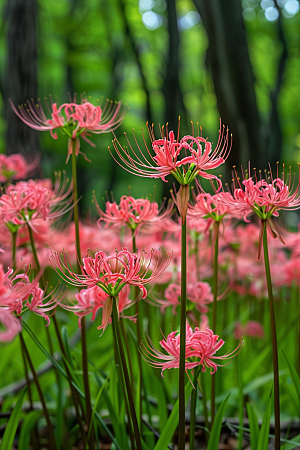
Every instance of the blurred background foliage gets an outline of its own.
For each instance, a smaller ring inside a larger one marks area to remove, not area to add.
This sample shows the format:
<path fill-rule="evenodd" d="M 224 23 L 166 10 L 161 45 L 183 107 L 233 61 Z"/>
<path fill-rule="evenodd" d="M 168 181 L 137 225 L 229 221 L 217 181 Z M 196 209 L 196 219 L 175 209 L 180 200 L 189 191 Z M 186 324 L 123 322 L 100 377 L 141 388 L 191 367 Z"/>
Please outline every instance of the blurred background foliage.
<path fill-rule="evenodd" d="M 154 122 L 157 133 L 160 125 L 168 122 L 170 128 L 177 130 L 179 115 L 181 119 L 180 136 L 191 133 L 191 121 L 202 126 L 203 136 L 216 143 L 218 134 L 220 117 L 233 134 L 233 148 L 224 175 L 229 181 L 231 166 L 251 163 L 251 167 L 265 169 L 269 161 L 273 168 L 278 160 L 294 167 L 300 159 L 300 17 L 298 0 L 211 0 L 70 0 L 1 0 L 2 12 L 0 51 L 0 81 L 2 113 L 0 123 L 0 151 L 10 153 L 20 152 L 31 156 L 38 152 L 41 156 L 43 175 L 50 177 L 56 169 L 70 170 L 65 164 L 67 152 L 67 138 L 61 135 L 56 142 L 48 133 L 33 132 L 11 113 L 8 98 L 21 105 L 29 98 L 42 98 L 52 95 L 53 101 L 64 103 L 77 92 L 77 99 L 83 94 L 92 102 L 103 99 L 121 100 L 129 106 L 128 114 L 116 134 L 121 143 L 125 144 L 124 131 L 132 142 L 132 127 L 142 147 L 141 127 Z M 92 163 L 79 156 L 80 191 L 84 198 L 81 203 L 82 212 L 89 210 L 93 189 L 100 201 L 106 191 L 113 191 L 116 199 L 129 192 L 129 183 L 133 195 L 144 196 L 156 186 L 157 196 L 167 193 L 170 187 L 159 180 L 150 180 L 132 176 L 119 167 L 110 156 L 107 147 L 111 142 L 112 134 L 93 135 L 94 149 L 82 141 L 82 149 Z"/>

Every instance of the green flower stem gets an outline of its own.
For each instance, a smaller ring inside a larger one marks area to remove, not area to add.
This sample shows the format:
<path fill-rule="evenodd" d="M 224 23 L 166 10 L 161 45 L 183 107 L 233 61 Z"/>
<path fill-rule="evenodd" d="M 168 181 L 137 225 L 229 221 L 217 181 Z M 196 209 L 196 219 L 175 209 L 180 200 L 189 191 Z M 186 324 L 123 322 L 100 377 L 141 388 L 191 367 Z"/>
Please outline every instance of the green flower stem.
<path fill-rule="evenodd" d="M 242 355 L 240 354 L 235 360 L 236 365 L 237 369 L 237 380 L 239 396 L 238 404 L 239 420 L 239 424 L 240 428 L 238 431 L 238 441 L 237 450 L 242 450 L 243 444 L 243 431 L 244 407 L 243 385 L 242 370 L 242 361 L 241 359 Z"/>
<path fill-rule="evenodd" d="M 68 380 L 72 395 L 74 405 L 77 421 L 79 425 L 81 437 L 83 442 L 84 450 L 86 447 L 86 434 L 83 425 L 79 407 L 81 407 L 82 413 L 84 410 L 81 401 L 81 399 L 78 393 L 74 387 L 72 383 L 73 380 L 69 368 L 64 359 L 63 358 L 65 368 L 68 378 Z M 52 317 L 54 324 L 55 329 L 59 344 L 61 351 L 65 358 L 67 359 L 67 355 L 62 339 L 61 334 L 54 314 Z"/>
<path fill-rule="evenodd" d="M 73 198 L 73 209 L 74 213 L 75 235 L 76 246 L 77 260 L 77 270 L 78 274 L 82 273 L 80 265 L 81 259 L 80 238 L 79 227 L 78 198 L 77 171 L 76 148 L 76 139 L 71 139 L 72 147 L 72 166 Z M 91 417 L 92 413 L 90 391 L 88 369 L 87 344 L 86 341 L 86 328 L 85 317 L 82 317 L 81 324 L 81 336 L 82 356 L 82 360 L 83 378 L 85 394 L 86 406 L 86 424 L 88 430 L 90 426 Z M 93 449 L 93 432 L 90 435 L 89 443 L 90 449 Z"/>
<path fill-rule="evenodd" d="M 271 278 L 269 258 L 268 250 L 267 233 L 267 221 L 262 219 L 263 231 L 263 240 L 264 260 L 269 302 L 271 328 L 272 346 L 273 362 L 274 384 L 274 405 L 275 427 L 275 450 L 280 450 L 280 408 L 279 385 L 279 376 L 278 353 L 277 342 L 276 329 L 275 316 L 273 294 Z"/>
<path fill-rule="evenodd" d="M 12 233 L 12 255 L 13 267 L 13 271 L 17 270 L 16 269 L 16 247 L 17 235 L 17 231 L 13 232 Z"/>
<path fill-rule="evenodd" d="M 197 382 L 199 371 L 199 366 L 194 369 L 194 378 L 193 382 L 195 389 L 194 388 L 191 395 L 190 416 L 190 445 L 189 450 L 195 450 L 195 430 L 196 412 L 197 392 L 197 386 L 198 388 Z"/>
<path fill-rule="evenodd" d="M 124 376 L 128 399 L 130 410 L 131 418 L 133 426 L 137 450 L 142 450 L 140 435 L 137 418 L 134 405 L 130 382 L 129 375 L 127 367 L 126 358 L 123 346 L 122 340 L 119 323 L 116 299 L 117 298 L 113 297 L 112 314 L 112 318 L 115 336 L 116 338 L 116 347 L 119 349 L 120 359 Z"/>
<path fill-rule="evenodd" d="M 49 414 L 41 388 L 39 382 L 37 375 L 35 371 L 34 366 L 31 359 L 22 334 L 20 332 L 20 338 L 22 343 L 22 347 L 24 351 L 27 360 L 29 364 L 38 393 L 42 406 L 44 415 L 47 425 L 48 433 L 50 448 L 52 450 L 56 450 L 56 445 L 54 436 L 53 429 Z"/>
<path fill-rule="evenodd" d="M 67 365 L 65 363 L 65 367 L 68 374 L 68 379 L 70 382 L 70 386 L 72 394 L 75 409 L 78 423 L 82 433 L 82 439 L 85 444 L 85 435 L 80 417 L 78 406 L 78 397 L 76 392 L 71 382 L 71 376 L 68 369 Z M 31 246 L 32 251 L 36 267 L 39 272 L 41 270 L 35 244 L 31 227 L 27 223 L 28 227 Z M 54 323 L 56 333 L 61 350 L 66 358 L 66 353 L 59 329 L 57 321 L 55 316 L 53 314 L 52 319 Z M 47 337 L 51 355 L 53 355 L 53 350 L 52 343 L 49 332 L 49 330 L 46 326 Z M 47 287 L 45 283 L 43 275 L 41 278 L 41 286 L 43 290 Z"/>
<path fill-rule="evenodd" d="M 180 321 L 180 349 L 179 372 L 179 423 L 178 430 L 179 434 L 178 441 L 178 450 L 185 450 L 185 374 L 186 342 L 186 312 L 187 290 L 187 250 L 186 246 L 187 236 L 186 221 L 182 217 L 181 228 L 181 290 Z"/>
<path fill-rule="evenodd" d="M 216 335 L 217 306 L 218 286 L 218 264 L 219 242 L 219 235 L 220 221 L 214 221 L 213 228 L 214 248 L 213 271 L 213 300 L 212 323 L 212 330 Z M 215 413 L 215 379 L 216 373 L 211 378 L 211 429 L 214 423 Z"/>
<path fill-rule="evenodd" d="M 30 410 L 33 411 L 34 409 L 30 382 L 28 374 L 27 365 L 25 355 L 24 345 L 25 343 L 23 338 L 21 337 L 22 331 L 19 334 L 19 336 L 21 351 L 22 358 L 24 369 L 25 376 L 28 388 L 28 394 L 30 406 Z M 32 436 L 32 442 L 34 450 L 38 450 L 38 435 L 37 428 L 35 425 L 34 430 L 34 432 Z"/>
<path fill-rule="evenodd" d="M 117 369 L 119 373 L 119 381 L 120 381 L 124 399 L 125 407 L 126 414 L 128 419 L 128 432 L 131 444 L 131 446 L 132 450 L 136 449 L 135 448 L 135 441 L 133 433 L 131 416 L 130 415 L 130 411 L 128 402 L 128 398 L 125 385 L 124 378 L 121 366 L 119 347 L 118 345 L 116 331 L 114 324 L 112 324 L 113 332 L 114 339 L 113 342 L 115 357 L 115 361 Z"/>
<path fill-rule="evenodd" d="M 134 391 L 134 386 L 133 381 L 134 377 L 133 373 L 132 362 L 130 356 L 130 350 L 129 345 L 128 336 L 125 329 L 124 322 L 125 321 L 120 321 L 120 325 L 121 331 L 123 337 L 127 355 L 127 358 L 129 369 L 131 384 L 131 388 L 133 393 Z"/>
<path fill-rule="evenodd" d="M 205 426 L 207 430 L 205 432 L 205 437 L 206 441 L 208 441 L 208 437 L 209 423 L 208 416 L 207 399 L 206 382 L 205 377 L 205 373 L 201 371 L 200 374 L 200 384 L 202 392 L 202 397 L 204 413 L 204 418 Z"/>
<path fill-rule="evenodd" d="M 76 151 L 76 139 L 72 139 L 72 171 L 73 193 L 73 209 L 75 229 L 75 240 L 76 244 L 77 262 L 77 267 L 78 275 L 81 271 L 81 266 L 80 268 L 81 259 L 80 236 L 79 227 L 79 223 L 78 200 L 78 195 L 77 172 L 77 163 L 75 149 Z"/>
<path fill-rule="evenodd" d="M 140 316 L 139 302 L 136 300 L 135 306 L 135 313 L 137 317 L 136 325 L 137 333 L 137 352 L 138 364 L 140 379 L 138 397 L 138 419 L 140 431 L 142 426 L 142 392 L 143 388 L 142 367 L 141 354 L 138 350 L 138 348 L 142 339 L 141 335 Z M 132 230 L 132 243 L 133 253 L 137 252 L 135 232 L 137 230 Z M 135 285 L 134 294 L 134 299 L 135 301 L 139 294 L 139 288 Z"/>
<path fill-rule="evenodd" d="M 39 272 L 40 274 L 41 268 L 38 257 L 35 244 L 32 230 L 29 224 L 30 223 L 27 223 L 28 231 L 30 240 L 31 248 L 34 260 L 38 274 Z M 53 350 L 52 341 L 50 336 L 49 329 L 50 328 L 46 327 L 45 328 L 49 349 L 51 354 L 53 357 Z M 46 285 L 43 274 L 42 274 L 40 278 L 40 284 L 42 289 L 44 290 L 46 289 Z"/>

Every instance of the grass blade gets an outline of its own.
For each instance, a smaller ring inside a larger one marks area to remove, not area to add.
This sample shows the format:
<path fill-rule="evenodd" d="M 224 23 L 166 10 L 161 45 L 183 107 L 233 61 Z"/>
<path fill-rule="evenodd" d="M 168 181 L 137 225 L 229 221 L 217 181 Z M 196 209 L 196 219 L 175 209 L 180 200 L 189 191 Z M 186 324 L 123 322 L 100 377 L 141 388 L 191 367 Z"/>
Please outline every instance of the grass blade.
<path fill-rule="evenodd" d="M 295 388 L 299 403 L 300 403 L 300 379 L 296 370 L 294 366 L 283 350 L 282 348 L 283 355 L 285 359 L 294 387 Z"/>
<path fill-rule="evenodd" d="M 258 420 L 255 412 L 250 403 L 247 403 L 247 410 L 249 421 L 250 432 L 250 436 L 251 450 L 257 450 L 258 441 L 259 437 L 259 431 Z"/>
<path fill-rule="evenodd" d="M 225 409 L 230 395 L 228 395 L 224 400 L 220 406 L 216 415 L 209 439 L 208 444 L 207 450 L 217 450 L 218 448 L 220 436 L 222 425 Z"/>
<path fill-rule="evenodd" d="M 29 411 L 31 412 L 27 413 L 25 417 L 22 425 L 18 442 L 18 449 L 21 450 L 26 450 L 30 448 L 30 441 L 31 433 L 34 427 L 41 416 L 42 415 L 42 411 Z"/>
<path fill-rule="evenodd" d="M 155 450 L 166 450 L 167 446 L 171 441 L 175 431 L 178 424 L 179 416 L 178 418 L 179 410 L 179 400 L 177 400 L 169 417 L 166 423 L 162 433 L 154 449 Z M 190 395 L 193 388 L 190 382 L 188 381 L 185 387 L 185 393 L 186 403 Z"/>
<path fill-rule="evenodd" d="M 270 396 L 263 419 L 262 425 L 260 430 L 257 448 L 257 450 L 264 450 L 268 449 L 269 437 L 270 426 L 271 406 L 272 396 Z"/>
<path fill-rule="evenodd" d="M 17 402 L 13 410 L 5 430 L 0 446 L 0 450 L 11 450 L 13 445 L 13 443 L 18 425 L 19 424 L 19 420 L 22 410 L 22 406 L 25 394 L 27 390 L 27 386 L 25 386 L 21 392 L 21 393 L 18 398 Z"/>

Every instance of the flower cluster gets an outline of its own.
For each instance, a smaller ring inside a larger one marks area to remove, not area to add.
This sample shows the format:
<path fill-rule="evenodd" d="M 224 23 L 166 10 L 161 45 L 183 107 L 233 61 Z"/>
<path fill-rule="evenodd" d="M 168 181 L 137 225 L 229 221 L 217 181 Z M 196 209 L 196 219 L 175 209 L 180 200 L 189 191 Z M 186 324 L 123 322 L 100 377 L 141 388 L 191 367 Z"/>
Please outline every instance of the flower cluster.
<path fill-rule="evenodd" d="M 38 315 L 42 316 L 47 322 L 47 327 L 50 323 L 49 312 L 57 306 L 57 300 L 61 293 L 57 290 L 48 295 L 40 288 L 37 280 L 30 281 L 28 273 L 15 274 L 11 268 L 5 273 L 1 264 L 0 266 L 0 321 L 6 330 L 0 332 L 0 341 L 9 341 L 13 339 L 16 334 L 20 332 L 22 327 L 20 319 L 15 316 L 23 314 L 27 310 L 32 311 Z"/>
<path fill-rule="evenodd" d="M 181 185 L 186 185 L 191 183 L 198 175 L 206 179 L 216 180 L 220 188 L 220 181 L 215 175 L 209 174 L 205 171 L 215 169 L 225 162 L 230 150 L 228 128 L 226 132 L 224 127 L 219 130 L 219 137 L 215 149 L 212 148 L 212 144 L 201 136 L 194 137 L 189 135 L 185 136 L 180 140 L 176 138 L 172 130 L 167 138 L 162 131 L 161 139 L 155 139 L 153 128 L 147 128 L 152 142 L 153 156 L 145 143 L 149 159 L 145 157 L 135 138 L 136 143 L 141 156 L 138 155 L 131 145 L 127 137 L 128 147 L 123 147 L 115 138 L 113 142 L 116 153 L 121 163 L 116 159 L 127 171 L 143 177 L 160 178 L 165 181 L 167 176 L 172 174 Z"/>
<path fill-rule="evenodd" d="M 21 154 L 12 154 L 10 155 L 0 154 L 0 182 L 3 183 L 14 180 L 18 180 L 26 178 L 32 172 L 36 169 L 38 162 L 38 158 L 33 159 L 29 164 Z"/>
<path fill-rule="evenodd" d="M 68 154 L 67 161 L 72 153 L 72 145 L 71 140 L 76 141 L 76 156 L 80 151 L 80 142 L 78 138 L 81 137 L 91 145 L 95 146 L 87 137 L 92 133 L 97 134 L 109 132 L 118 127 L 122 122 L 126 114 L 127 108 L 123 106 L 121 102 L 115 103 L 111 101 L 107 100 L 103 110 L 100 105 L 95 106 L 83 98 L 81 103 L 76 103 L 76 97 L 72 103 L 65 103 L 58 107 L 57 103 L 51 103 L 51 108 L 47 106 L 50 111 L 50 118 L 47 117 L 40 103 L 36 104 L 33 100 L 28 100 L 27 103 L 16 108 L 10 99 L 11 106 L 16 115 L 28 126 L 38 131 L 42 131 L 49 130 L 53 138 L 57 139 L 57 134 L 55 130 L 59 129 L 68 136 L 69 140 Z"/>
<path fill-rule="evenodd" d="M 19 226 L 23 224 L 27 224 L 34 229 L 34 224 L 37 220 L 41 219 L 45 221 L 56 218 L 71 208 L 72 198 L 72 184 L 67 185 L 65 177 L 62 180 L 60 174 L 57 178 L 53 190 L 51 181 L 46 179 L 34 181 L 30 180 L 27 182 L 21 181 L 14 185 L 10 185 L 6 188 L 6 192 L 0 198 L 0 221 L 8 226 L 11 230 L 15 226 Z"/>
<path fill-rule="evenodd" d="M 151 202 L 147 199 L 140 198 L 136 199 L 131 196 L 124 196 L 121 197 L 119 205 L 115 202 L 106 201 L 106 212 L 102 211 L 94 197 L 96 207 L 100 217 L 99 222 L 99 226 L 102 220 L 108 227 L 119 228 L 125 224 L 131 229 L 135 230 L 139 228 L 143 225 L 145 226 L 154 224 L 160 222 L 164 219 L 171 216 L 173 205 L 170 201 L 164 212 L 162 212 L 163 207 L 159 208 L 157 202 Z"/>
<path fill-rule="evenodd" d="M 234 351 L 221 356 L 215 356 L 215 353 L 224 345 L 224 341 L 216 335 L 208 328 L 200 328 L 196 327 L 194 332 L 188 323 L 186 326 L 186 356 L 185 369 L 192 369 L 198 366 L 202 365 L 202 371 L 205 372 L 207 368 L 211 369 L 211 375 L 217 371 L 217 367 L 223 365 L 213 360 L 222 360 L 231 359 L 239 353 L 242 342 Z M 148 363 L 154 367 L 158 367 L 162 369 L 161 373 L 163 377 L 164 370 L 174 368 L 179 368 L 180 346 L 180 334 L 175 330 L 160 342 L 161 347 L 168 353 L 166 354 L 158 351 L 150 341 L 147 347 L 142 343 L 141 350 L 144 358 Z"/>

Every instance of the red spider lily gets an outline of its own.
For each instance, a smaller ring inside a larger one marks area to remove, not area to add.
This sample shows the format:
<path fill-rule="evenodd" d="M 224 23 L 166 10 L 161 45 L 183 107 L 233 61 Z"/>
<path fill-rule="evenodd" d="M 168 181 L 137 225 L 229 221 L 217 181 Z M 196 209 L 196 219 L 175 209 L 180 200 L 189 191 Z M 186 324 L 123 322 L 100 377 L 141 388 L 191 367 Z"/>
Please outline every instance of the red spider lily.
<path fill-rule="evenodd" d="M 236 208 L 233 208 L 226 204 L 226 197 L 230 197 L 232 195 L 227 192 L 223 192 L 213 195 L 206 193 L 199 193 L 195 198 L 195 205 L 189 205 L 187 215 L 188 218 L 201 218 L 210 219 L 214 221 L 220 222 L 225 216 L 230 217 L 234 217 L 241 218 L 241 211 Z"/>
<path fill-rule="evenodd" d="M 111 101 L 107 100 L 103 109 L 99 105 L 95 106 L 85 99 L 80 103 L 76 103 L 76 97 L 72 103 L 65 103 L 58 107 L 56 103 L 51 103 L 51 107 L 47 106 L 49 112 L 50 118 L 47 117 L 39 101 L 37 105 L 33 100 L 28 100 L 27 103 L 16 108 L 10 99 L 11 106 L 16 115 L 27 125 L 32 128 L 39 131 L 44 131 L 49 130 L 52 137 L 57 140 L 57 133 L 52 130 L 60 129 L 68 136 L 70 140 L 76 140 L 76 155 L 78 155 L 80 146 L 80 142 L 78 138 L 81 137 L 91 145 L 96 146 L 87 137 L 92 133 L 97 134 L 109 132 L 117 128 L 122 122 L 128 109 L 123 106 L 121 102 L 115 103 Z M 67 161 L 68 160 L 73 146 L 69 145 Z"/>
<path fill-rule="evenodd" d="M 0 220 L 10 227 L 10 224 L 19 226 L 25 223 L 30 225 L 34 230 L 34 221 L 39 219 L 48 220 L 57 218 L 73 207 L 72 202 L 72 197 L 73 189 L 72 184 L 67 185 L 67 181 L 64 175 L 62 180 L 60 173 L 56 179 L 53 190 L 51 180 L 40 180 L 34 181 L 32 180 L 19 182 L 15 185 L 11 185 L 6 189 L 6 193 L 0 197 Z"/>
<path fill-rule="evenodd" d="M 18 333 L 20 333 L 22 329 L 21 321 L 7 308 L 5 307 L 0 307 L 0 322 L 5 329 L 0 331 L 0 342 L 5 342 L 12 341 Z"/>
<path fill-rule="evenodd" d="M 256 321 L 248 321 L 244 326 L 239 322 L 236 323 L 234 331 L 234 337 L 239 340 L 243 338 L 245 336 L 252 337 L 256 337 L 262 339 L 265 337 L 264 329 L 261 323 L 260 323 Z"/>
<path fill-rule="evenodd" d="M 126 136 L 128 147 L 123 147 L 116 139 L 112 142 L 120 162 L 112 155 L 115 160 L 124 168 L 129 172 L 143 177 L 160 178 L 164 181 L 166 181 L 165 177 L 171 174 L 176 178 L 181 185 L 190 184 L 198 175 L 210 179 L 216 179 L 219 185 L 221 183 L 216 176 L 206 173 L 206 171 L 217 167 L 224 163 L 230 151 L 228 129 L 226 132 L 224 127 L 219 130 L 219 138 L 215 149 L 213 151 L 211 143 L 200 136 L 196 137 L 190 136 L 184 136 L 179 142 L 179 136 L 176 141 L 173 130 L 169 134 L 169 140 L 164 134 L 162 129 L 161 139 L 155 139 L 153 128 L 147 127 L 152 142 L 153 156 L 148 148 L 144 137 L 144 142 L 148 154 L 147 158 L 143 153 L 137 142 L 134 134 L 134 139 L 137 146 L 138 152 L 135 151 Z"/>
<path fill-rule="evenodd" d="M 10 155 L 0 154 L 0 183 L 6 183 L 7 181 L 24 179 L 32 173 L 36 169 L 39 159 L 35 157 L 31 162 L 27 162 L 21 154 L 12 154 Z"/>
<path fill-rule="evenodd" d="M 146 252 L 142 252 L 142 256 L 138 257 L 138 255 L 130 252 L 124 247 L 121 252 L 117 252 L 113 255 L 108 255 L 102 251 L 96 252 L 95 257 L 89 257 L 83 258 L 83 265 L 80 266 L 82 273 L 81 275 L 76 274 L 71 264 L 67 255 L 63 253 L 61 258 L 57 253 L 52 254 L 52 258 L 53 264 L 61 277 L 67 282 L 78 287 L 82 286 L 89 287 L 98 286 L 111 297 L 117 296 L 125 285 L 131 285 L 138 286 L 142 292 L 142 298 L 147 297 L 147 291 L 144 285 L 154 280 L 163 272 L 170 262 L 171 256 L 165 253 L 160 253 L 158 258 L 156 259 L 154 267 L 152 267 L 152 260 L 155 253 L 152 249 L 150 259 L 146 261 L 145 256 Z M 152 273 L 146 278 L 147 274 L 152 269 Z"/>
<path fill-rule="evenodd" d="M 149 225 L 155 224 L 166 218 L 169 218 L 172 213 L 173 205 L 170 201 L 164 212 L 162 212 L 163 206 L 159 208 L 157 202 L 151 202 L 147 199 L 141 199 L 143 198 L 136 199 L 131 196 L 122 196 L 119 205 L 115 202 L 112 203 L 108 201 L 106 203 L 106 211 L 103 213 L 95 198 L 95 204 L 100 217 L 98 222 L 99 226 L 102 220 L 109 227 L 120 227 L 125 224 L 134 231 L 142 225 Z"/>
<path fill-rule="evenodd" d="M 48 313 L 57 307 L 57 302 L 62 293 L 59 288 L 55 289 L 49 294 L 45 296 L 45 291 L 40 288 L 37 279 L 35 279 L 31 282 L 29 278 L 29 272 L 21 273 L 14 273 L 12 269 L 10 269 L 5 273 L 1 264 L 0 266 L 0 320 L 4 325 L 5 327 L 12 326 L 14 331 L 7 329 L 7 331 L 3 338 L 5 340 L 11 339 L 21 330 L 21 326 L 17 326 L 16 320 L 12 318 L 14 313 L 21 316 L 26 310 L 30 310 L 43 317 L 47 321 L 47 327 L 50 323 L 50 319 Z M 1 332 L 0 334 L 0 341 L 1 339 Z"/>
<path fill-rule="evenodd" d="M 223 365 L 212 360 L 222 360 L 231 359 L 238 354 L 241 342 L 235 350 L 227 354 L 220 356 L 215 356 L 215 353 L 224 345 L 224 341 L 217 336 L 209 328 L 203 329 L 195 328 L 194 332 L 188 323 L 186 326 L 186 357 L 185 370 L 192 369 L 202 364 L 202 371 L 205 372 L 207 367 L 211 369 L 211 375 L 217 371 L 217 367 Z M 180 346 L 180 334 L 176 331 L 169 333 L 166 339 L 164 339 L 159 343 L 168 354 L 158 351 L 150 341 L 147 348 L 143 343 L 141 349 L 145 361 L 154 367 L 158 367 L 162 369 L 161 373 L 163 377 L 164 370 L 174 368 L 179 368 Z"/>
<path fill-rule="evenodd" d="M 260 255 L 262 246 L 263 228 L 263 222 L 266 221 L 268 230 L 274 238 L 278 238 L 284 244 L 280 230 L 273 217 L 278 217 L 280 209 L 289 209 L 294 210 L 300 208 L 300 165 L 299 168 L 299 175 L 298 184 L 294 187 L 292 181 L 291 170 L 286 177 L 283 169 L 282 178 L 279 177 L 277 164 L 277 175 L 274 180 L 271 169 L 266 175 L 266 179 L 262 179 L 261 172 L 259 180 L 255 171 L 253 177 L 244 178 L 241 184 L 236 172 L 234 172 L 235 178 L 233 179 L 234 185 L 234 190 L 233 195 L 222 199 L 223 203 L 234 208 L 244 208 L 244 218 L 247 222 L 247 216 L 253 211 L 261 220 L 261 226 L 258 247 L 258 258 Z"/>

